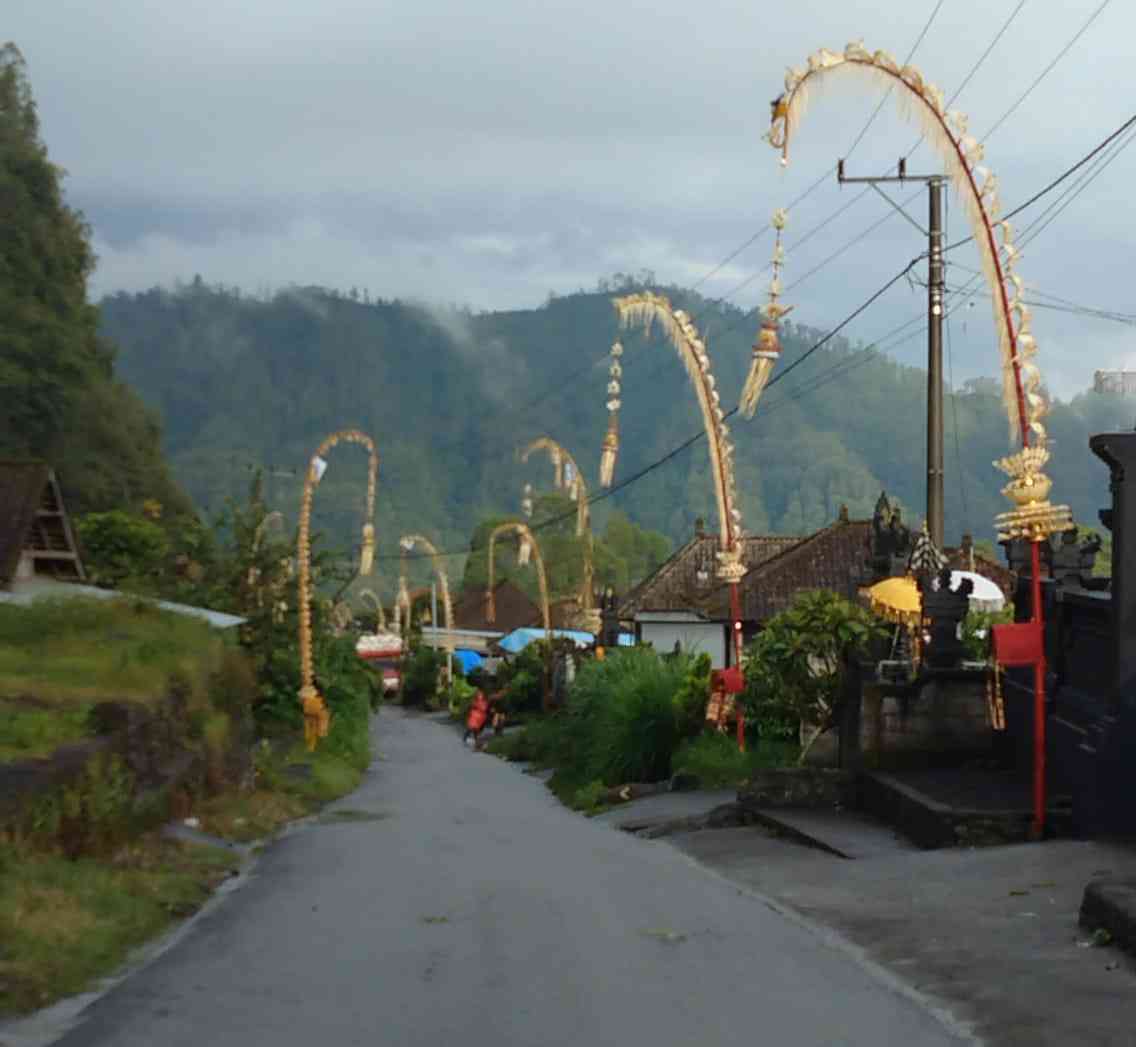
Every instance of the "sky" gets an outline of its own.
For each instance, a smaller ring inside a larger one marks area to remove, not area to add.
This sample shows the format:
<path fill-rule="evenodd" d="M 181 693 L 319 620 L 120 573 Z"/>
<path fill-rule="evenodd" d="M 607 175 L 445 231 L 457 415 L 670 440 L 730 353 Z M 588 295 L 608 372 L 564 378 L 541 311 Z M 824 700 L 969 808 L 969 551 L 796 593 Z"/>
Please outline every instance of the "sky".
<path fill-rule="evenodd" d="M 242 0 L 200 0 L 194 5 L 145 0 L 38 0 L 8 9 L 2 31 L 23 51 L 50 158 L 67 170 L 67 199 L 87 215 L 99 261 L 91 282 L 92 297 L 202 278 L 259 294 L 302 283 L 488 310 L 534 307 L 618 272 L 641 273 L 752 309 L 762 300 L 772 240 L 767 233 L 719 269 L 722 261 L 845 156 L 849 175 L 887 174 L 920 135 L 890 101 L 853 148 L 881 96 L 845 78 L 814 98 L 784 170 L 763 135 L 785 71 L 822 45 L 837 50 L 853 39 L 905 59 L 925 28 L 911 62 L 949 95 L 958 89 L 1020 0 L 747 0 L 481 0 Z M 986 163 L 997 173 L 1006 209 L 1032 195 L 1133 115 L 1131 42 L 1136 12 L 1126 0 L 1110 0 L 1081 38 L 986 141 Z M 873 192 L 837 185 L 834 173 L 790 212 L 785 279 L 797 321 L 827 331 L 925 248 L 926 238 Z M 1136 313 L 1128 292 L 1135 217 L 1123 190 L 1136 174 L 1136 150 L 1125 150 L 1028 246 L 1018 270 L 1031 290 L 1097 309 Z M 1103 0 L 1027 0 L 956 102 L 980 137 L 1018 100 L 1098 8 Z M 1064 397 L 1091 386 L 1093 370 L 1136 364 L 1132 324 L 1038 309 L 1035 320 L 1043 376 Z M 954 379 L 997 373 L 997 353 L 988 301 L 961 295 L 949 322 Z M 903 280 L 846 329 L 852 340 L 870 344 L 925 311 L 925 291 Z M 906 341 L 880 343 L 904 363 L 925 363 L 925 339 L 916 325 Z M 948 285 L 965 285 L 977 259 L 964 248 L 951 254 Z M 918 224 L 926 223 L 925 191 L 896 188 Z M 948 205 L 951 240 L 968 232 L 957 198 Z M 912 174 L 938 170 L 925 146 L 908 161 Z M 888 213 L 891 218 L 820 269 L 811 271 Z M 848 209 L 798 247 L 793 242 L 846 204 Z M 1022 215 L 1026 226 L 1057 194 Z"/>

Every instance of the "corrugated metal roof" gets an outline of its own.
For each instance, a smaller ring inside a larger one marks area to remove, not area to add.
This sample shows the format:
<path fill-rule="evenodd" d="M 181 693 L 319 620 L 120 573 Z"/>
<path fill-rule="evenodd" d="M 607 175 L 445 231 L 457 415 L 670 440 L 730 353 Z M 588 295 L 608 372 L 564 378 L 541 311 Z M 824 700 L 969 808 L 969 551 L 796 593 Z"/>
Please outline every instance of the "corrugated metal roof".
<path fill-rule="evenodd" d="M 171 613 L 202 619 L 215 628 L 226 629 L 245 623 L 246 618 L 218 611 L 111 590 L 73 583 L 58 582 L 49 579 L 38 578 L 17 582 L 9 592 L 0 592 L 0 602 L 24 607 L 39 599 L 67 597 L 102 599 L 112 599 L 121 598 L 144 601 Z"/>

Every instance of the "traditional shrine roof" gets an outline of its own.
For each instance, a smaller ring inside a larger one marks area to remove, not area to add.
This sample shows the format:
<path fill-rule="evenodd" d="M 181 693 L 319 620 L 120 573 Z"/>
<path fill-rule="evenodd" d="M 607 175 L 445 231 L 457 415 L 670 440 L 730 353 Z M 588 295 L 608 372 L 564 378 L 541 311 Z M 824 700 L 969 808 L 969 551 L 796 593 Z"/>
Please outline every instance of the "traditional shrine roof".
<path fill-rule="evenodd" d="M 486 605 L 484 588 L 464 589 L 453 602 L 454 627 L 458 629 L 471 629 L 507 633 L 517 628 L 531 625 L 540 618 L 540 608 L 527 594 L 512 582 L 506 579 L 498 582 L 494 589 L 496 619 L 494 623 L 487 622 L 485 615 Z"/>
<path fill-rule="evenodd" d="M 619 618 L 630 619 L 639 611 L 703 610 L 721 585 L 716 576 L 719 535 L 696 535 L 629 593 L 619 608 Z M 745 564 L 753 568 L 803 541 L 799 536 L 750 536 L 743 539 Z M 706 575 L 704 580 L 699 578 L 699 571 Z"/>
<path fill-rule="evenodd" d="M 841 519 L 756 565 L 744 576 L 740 584 L 743 620 L 762 623 L 790 606 L 798 593 L 816 590 L 828 590 L 851 599 L 856 596 L 856 581 L 867 554 L 872 528 L 871 520 L 855 521 Z M 728 587 L 718 586 L 708 609 L 713 617 L 721 619 L 729 618 Z"/>

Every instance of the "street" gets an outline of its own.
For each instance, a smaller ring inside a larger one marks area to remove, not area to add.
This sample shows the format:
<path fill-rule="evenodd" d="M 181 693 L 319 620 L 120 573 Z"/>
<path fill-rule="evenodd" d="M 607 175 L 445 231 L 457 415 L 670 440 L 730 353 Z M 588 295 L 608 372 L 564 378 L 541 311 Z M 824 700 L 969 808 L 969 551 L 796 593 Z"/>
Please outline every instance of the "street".
<path fill-rule="evenodd" d="M 361 789 L 335 806 L 340 813 L 298 829 L 267 849 L 248 884 L 199 921 L 182 942 L 98 1001 L 60 1042 L 67 1047 L 198 1047 L 397 1045 L 682 1045 L 935 1045 L 963 1042 L 913 997 L 902 994 L 845 950 L 707 871 L 669 845 L 637 839 L 566 810 L 537 780 L 492 757 L 468 751 L 452 728 L 386 708 L 374 724 L 377 757 Z"/>

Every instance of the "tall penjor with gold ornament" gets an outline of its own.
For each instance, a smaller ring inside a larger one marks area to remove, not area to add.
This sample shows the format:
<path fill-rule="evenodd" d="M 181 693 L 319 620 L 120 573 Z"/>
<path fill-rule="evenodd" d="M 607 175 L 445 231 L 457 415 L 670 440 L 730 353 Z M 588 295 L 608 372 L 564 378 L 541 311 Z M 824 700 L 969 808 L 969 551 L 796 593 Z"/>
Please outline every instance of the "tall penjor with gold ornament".
<path fill-rule="evenodd" d="M 884 51 L 871 52 L 857 41 L 836 52 L 823 48 L 808 58 L 806 68 L 787 70 L 783 94 L 773 101 L 769 142 L 781 152 L 782 165 L 788 164 L 789 143 L 804 114 L 813 89 L 829 79 L 855 76 L 895 95 L 903 114 L 914 116 L 928 142 L 936 149 L 963 204 L 990 290 L 1003 383 L 1003 398 L 1012 440 L 1020 443 L 1020 450 L 994 464 L 1011 478 L 1003 490 L 1015 507 L 996 518 L 1001 538 L 1025 539 L 1031 546 L 1032 600 L 1030 634 L 1036 652 L 1032 658 L 1035 697 L 1034 834 L 1040 835 L 1045 812 L 1044 756 L 1045 752 L 1044 652 L 1041 646 L 1040 542 L 1073 526 L 1069 508 L 1049 502 L 1051 482 L 1042 471 L 1048 459 L 1044 421 L 1046 410 L 1030 314 L 1023 297 L 1023 282 L 1016 270 L 1020 257 L 1011 223 L 1002 217 L 997 178 L 985 163 L 983 144 L 969 131 L 967 115 L 946 107 L 943 92 L 911 65 L 901 65 Z"/>
<path fill-rule="evenodd" d="M 485 615 L 487 623 L 492 624 L 497 620 L 494 594 L 495 572 L 495 547 L 498 538 L 509 533 L 516 533 L 520 547 L 527 548 L 536 567 L 542 622 L 545 632 L 545 679 L 543 685 L 543 708 L 548 712 L 551 690 L 552 628 L 549 595 L 544 559 L 535 537 L 527 525 L 519 521 L 507 521 L 494 528 L 489 537 L 487 555 L 487 588 L 485 594 Z"/>
<path fill-rule="evenodd" d="M 448 688 L 453 682 L 452 664 L 455 650 L 455 643 L 453 629 L 453 609 L 448 577 L 442 558 L 437 549 L 430 540 L 419 534 L 411 534 L 400 537 L 400 546 L 403 556 L 412 553 L 416 546 L 421 546 L 430 559 L 442 600 L 445 627 L 447 635 L 443 645 L 447 654 L 444 672 L 445 682 Z M 438 622 L 431 622 L 436 637 Z M 400 579 L 400 590 L 404 590 L 404 575 Z"/>
<path fill-rule="evenodd" d="M 742 515 L 738 501 L 733 462 L 734 452 L 716 384 L 707 347 L 686 312 L 674 308 L 666 297 L 649 292 L 616 298 L 614 304 L 621 321 L 626 326 L 640 324 L 647 333 L 656 322 L 676 350 L 686 369 L 698 403 L 706 434 L 720 527 L 717 577 L 729 584 L 736 667 L 741 665 L 742 631 L 739 583 L 747 570 L 743 557 Z"/>
<path fill-rule="evenodd" d="M 340 442 L 359 443 L 369 451 L 368 480 L 359 575 L 369 575 L 373 566 L 375 535 L 373 520 L 378 470 L 378 456 L 374 441 L 360 430 L 342 430 L 328 436 L 319 446 L 310 460 L 302 493 L 297 550 L 298 567 L 299 633 L 301 684 L 299 696 L 304 717 L 305 742 L 310 751 L 315 748 L 319 738 L 327 735 L 330 724 L 330 714 L 325 698 L 319 694 L 314 679 L 311 626 L 311 552 L 310 533 L 312 504 L 315 490 L 328 467 L 324 456 Z"/>
<path fill-rule="evenodd" d="M 576 505 L 576 536 L 582 539 L 582 577 L 579 600 L 581 624 L 585 630 L 597 634 L 600 624 L 600 614 L 594 607 L 594 540 L 590 519 L 590 499 L 586 482 L 576 460 L 568 450 L 550 437 L 544 436 L 531 441 L 520 453 L 520 461 L 525 464 L 534 452 L 547 451 L 556 471 L 555 478 Z M 533 510 L 532 487 L 525 484 L 521 504 L 525 517 L 531 518 Z M 523 566 L 528 563 L 531 555 L 531 544 L 521 535 L 517 562 Z"/>

